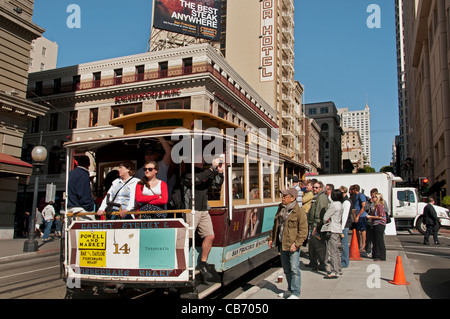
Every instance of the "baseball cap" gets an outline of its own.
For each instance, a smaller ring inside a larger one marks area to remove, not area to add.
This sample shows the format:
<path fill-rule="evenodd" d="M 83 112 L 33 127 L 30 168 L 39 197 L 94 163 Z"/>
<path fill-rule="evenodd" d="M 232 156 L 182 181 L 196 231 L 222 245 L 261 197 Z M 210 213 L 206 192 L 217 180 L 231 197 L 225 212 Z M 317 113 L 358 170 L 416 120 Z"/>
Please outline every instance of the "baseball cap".
<path fill-rule="evenodd" d="M 290 188 L 286 190 L 281 190 L 282 195 L 290 195 L 295 198 L 298 196 L 298 191 L 294 188 Z"/>

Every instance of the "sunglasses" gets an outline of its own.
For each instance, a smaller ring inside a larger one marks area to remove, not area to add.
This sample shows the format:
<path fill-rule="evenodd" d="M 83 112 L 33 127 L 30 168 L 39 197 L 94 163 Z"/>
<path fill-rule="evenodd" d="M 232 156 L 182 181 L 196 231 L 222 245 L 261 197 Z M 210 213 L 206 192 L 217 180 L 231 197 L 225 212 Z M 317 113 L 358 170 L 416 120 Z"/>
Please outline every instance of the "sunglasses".
<path fill-rule="evenodd" d="M 151 172 L 156 169 L 154 168 L 144 168 L 144 171 L 148 171 Z"/>
<path fill-rule="evenodd" d="M 312 187 L 315 189 L 320 189 L 320 187 Z"/>

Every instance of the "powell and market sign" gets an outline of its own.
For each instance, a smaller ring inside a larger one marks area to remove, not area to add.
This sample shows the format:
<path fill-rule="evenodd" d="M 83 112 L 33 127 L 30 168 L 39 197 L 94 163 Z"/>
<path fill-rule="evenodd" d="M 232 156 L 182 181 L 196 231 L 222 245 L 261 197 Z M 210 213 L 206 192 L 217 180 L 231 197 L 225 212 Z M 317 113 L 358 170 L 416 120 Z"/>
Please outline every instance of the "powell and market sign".
<path fill-rule="evenodd" d="M 118 104 L 139 101 L 153 99 L 164 97 L 169 97 L 178 96 L 181 94 L 181 90 L 182 89 L 178 88 L 177 89 L 165 90 L 154 91 L 131 94 L 120 96 L 116 96 L 115 99 L 115 103 Z"/>

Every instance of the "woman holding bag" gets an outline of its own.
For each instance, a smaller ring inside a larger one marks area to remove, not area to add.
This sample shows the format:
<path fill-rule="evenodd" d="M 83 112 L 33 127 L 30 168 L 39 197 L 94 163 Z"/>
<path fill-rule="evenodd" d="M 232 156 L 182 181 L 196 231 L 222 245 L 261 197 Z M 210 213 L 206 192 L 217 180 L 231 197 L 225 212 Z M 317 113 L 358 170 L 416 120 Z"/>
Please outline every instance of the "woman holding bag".
<path fill-rule="evenodd" d="M 136 202 L 140 205 L 139 211 L 157 211 L 164 210 L 168 200 L 168 191 L 167 184 L 163 181 L 159 180 L 156 176 L 158 172 L 158 165 L 155 161 L 145 162 L 144 169 L 144 177 L 137 183 L 135 195 Z M 145 219 L 162 218 L 166 218 L 167 214 L 155 213 L 157 214 L 144 214 L 139 218 Z"/>

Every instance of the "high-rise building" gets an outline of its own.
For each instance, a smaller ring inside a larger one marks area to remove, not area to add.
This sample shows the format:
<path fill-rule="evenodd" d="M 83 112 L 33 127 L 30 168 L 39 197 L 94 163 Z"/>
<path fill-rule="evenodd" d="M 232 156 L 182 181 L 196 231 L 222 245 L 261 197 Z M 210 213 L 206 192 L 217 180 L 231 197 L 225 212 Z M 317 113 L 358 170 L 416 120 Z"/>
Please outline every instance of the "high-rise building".
<path fill-rule="evenodd" d="M 349 111 L 349 108 L 341 108 L 337 110 L 341 118 L 341 124 L 342 128 L 354 128 L 358 130 L 360 134 L 362 145 L 363 153 L 365 157 L 365 166 L 371 166 L 371 137 L 370 133 L 371 129 L 370 120 L 370 109 L 367 103 L 364 110 Z"/>
<path fill-rule="evenodd" d="M 417 181 L 422 177 L 428 178 L 431 186 L 427 195 L 437 194 L 438 199 L 447 193 L 447 183 L 450 178 L 450 106 L 449 62 L 450 52 L 450 1 L 415 0 L 417 1 L 403 1 L 403 18 L 405 29 L 406 84 L 409 136 L 408 150 L 409 156 L 404 162 L 404 166 L 410 175 L 412 181 Z"/>
<path fill-rule="evenodd" d="M 21 160 L 23 139 L 29 123 L 39 117 L 44 115 L 49 108 L 26 100 L 28 69 L 31 41 L 41 35 L 45 31 L 32 22 L 34 0 L 27 1 L 0 1 L 0 129 L 0 239 L 8 239 L 14 237 L 14 223 L 18 218 L 18 212 L 24 213 L 23 203 L 16 203 L 16 195 L 19 190 L 19 184 L 25 184 L 32 172 L 32 166 L 26 162 Z"/>
<path fill-rule="evenodd" d="M 182 1 L 175 6 L 165 0 L 156 0 L 154 4 L 154 13 L 152 27 L 152 33 L 149 46 L 151 51 L 162 50 L 173 47 L 184 46 L 201 42 L 207 42 L 220 51 L 227 61 L 253 89 L 267 101 L 277 113 L 277 122 L 280 132 L 280 151 L 299 163 L 307 163 L 306 152 L 305 118 L 302 107 L 303 86 L 294 80 L 294 60 L 295 56 L 294 49 L 294 0 L 271 0 L 251 1 L 229 0 L 215 0 Z M 187 7 L 200 8 L 209 12 L 209 20 L 196 19 Z"/>
<path fill-rule="evenodd" d="M 406 177 L 406 171 L 402 169 L 401 163 L 405 161 L 409 156 L 408 150 L 409 138 L 408 133 L 409 129 L 408 124 L 408 113 L 406 87 L 406 75 L 405 26 L 404 14 L 403 9 L 405 0 L 396 0 L 395 7 L 396 12 L 395 16 L 396 20 L 396 33 L 397 55 L 398 85 L 398 98 L 399 120 L 399 131 L 400 133 L 398 137 L 395 141 L 396 145 L 396 159 L 393 163 L 394 171 L 397 175 L 405 179 Z"/>

